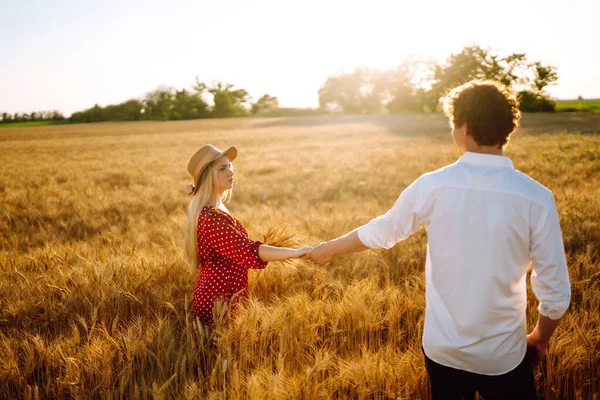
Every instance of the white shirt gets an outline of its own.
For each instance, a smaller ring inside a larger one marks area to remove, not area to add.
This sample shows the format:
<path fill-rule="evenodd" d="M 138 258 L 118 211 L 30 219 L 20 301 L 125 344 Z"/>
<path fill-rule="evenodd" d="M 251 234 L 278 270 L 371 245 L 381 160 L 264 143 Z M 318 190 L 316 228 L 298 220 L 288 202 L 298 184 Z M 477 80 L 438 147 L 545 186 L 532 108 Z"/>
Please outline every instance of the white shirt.
<path fill-rule="evenodd" d="M 358 229 L 359 239 L 370 248 L 390 248 L 427 224 L 428 242 L 425 272 L 426 280 L 426 308 L 423 338 L 423 347 L 427 356 L 437 363 L 454 368 L 487 375 L 499 375 L 513 370 L 524 358 L 526 351 L 526 276 L 529 266 L 534 266 L 531 278 L 533 291 L 539 300 L 538 312 L 552 319 L 561 319 L 570 302 L 570 285 L 558 215 L 551 191 L 516 169 L 508 157 L 468 152 L 455 163 L 420 177 L 402 192 L 391 210 Z"/>

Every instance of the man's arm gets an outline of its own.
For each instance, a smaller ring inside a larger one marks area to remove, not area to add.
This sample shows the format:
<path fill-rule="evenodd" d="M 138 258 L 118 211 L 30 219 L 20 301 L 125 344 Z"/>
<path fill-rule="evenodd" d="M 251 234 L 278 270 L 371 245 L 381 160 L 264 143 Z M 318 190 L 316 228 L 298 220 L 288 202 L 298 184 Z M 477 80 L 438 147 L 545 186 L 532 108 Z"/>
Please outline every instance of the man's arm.
<path fill-rule="evenodd" d="M 531 244 L 531 254 L 533 270 L 531 277 L 532 288 L 539 301 L 538 320 L 535 328 L 527 338 L 528 344 L 536 350 L 534 364 L 540 362 L 544 357 L 549 340 L 558 326 L 569 305 L 571 292 L 565 253 L 557 210 L 553 198 L 552 200 L 546 218 L 539 223 L 540 228 L 533 232 Z"/>
<path fill-rule="evenodd" d="M 535 349 L 535 353 L 532 361 L 534 366 L 538 364 L 542 360 L 545 355 L 548 344 L 551 337 L 558 326 L 561 319 L 553 320 L 541 314 L 539 314 L 536 326 L 532 332 L 527 338 L 528 345 Z"/>
<path fill-rule="evenodd" d="M 308 256 L 311 260 L 321 265 L 329 263 L 333 257 L 343 254 L 358 252 L 363 251 L 369 248 L 360 241 L 358 234 L 358 229 L 355 229 L 347 234 L 332 240 L 328 242 L 324 242 L 320 244 L 311 251 Z"/>
<path fill-rule="evenodd" d="M 330 262 L 333 257 L 344 254 L 362 251 L 371 248 L 390 248 L 399 241 L 405 239 L 427 222 L 420 210 L 421 186 L 419 178 L 402 192 L 392 208 L 385 214 L 373 219 L 369 223 L 358 228 L 345 235 L 319 245 L 310 252 L 306 257 L 321 265 Z"/>

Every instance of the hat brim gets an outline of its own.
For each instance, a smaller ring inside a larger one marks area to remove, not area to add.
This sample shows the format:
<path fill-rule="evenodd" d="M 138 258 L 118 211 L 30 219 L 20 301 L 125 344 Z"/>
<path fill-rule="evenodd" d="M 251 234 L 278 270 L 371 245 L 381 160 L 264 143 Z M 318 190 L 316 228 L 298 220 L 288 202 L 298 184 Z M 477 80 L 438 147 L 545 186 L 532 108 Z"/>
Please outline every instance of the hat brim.
<path fill-rule="evenodd" d="M 233 162 L 237 157 L 238 152 L 236 146 L 231 146 L 226 150 L 220 153 L 215 155 L 210 161 L 206 163 L 206 165 L 201 168 L 198 174 L 198 179 L 195 183 L 194 191 L 191 195 L 195 195 L 199 187 L 199 181 L 205 168 L 211 163 L 223 156 L 227 156 L 230 162 Z"/>

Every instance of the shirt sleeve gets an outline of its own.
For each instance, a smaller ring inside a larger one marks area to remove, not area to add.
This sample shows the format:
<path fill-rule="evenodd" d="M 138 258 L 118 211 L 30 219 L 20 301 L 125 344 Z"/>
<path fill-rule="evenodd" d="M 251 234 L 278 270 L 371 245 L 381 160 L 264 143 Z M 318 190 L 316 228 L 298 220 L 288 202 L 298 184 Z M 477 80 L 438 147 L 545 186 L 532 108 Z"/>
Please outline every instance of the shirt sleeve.
<path fill-rule="evenodd" d="M 539 301 L 538 311 L 543 315 L 554 320 L 560 319 L 566 311 L 570 303 L 571 290 L 562 235 L 555 203 L 553 197 L 546 216 L 537 224 L 539 228 L 533 232 L 530 249 L 533 271 L 531 275 L 531 282 L 533 291 Z"/>
<path fill-rule="evenodd" d="M 238 231 L 226 217 L 213 212 L 210 218 L 206 221 L 204 241 L 219 254 L 230 259 L 236 263 L 252 269 L 260 269 L 265 268 L 268 263 L 261 260 L 258 255 L 258 248 L 263 242 L 249 240 L 245 235 Z"/>
<path fill-rule="evenodd" d="M 402 192 L 393 206 L 387 213 L 372 220 L 368 223 L 358 228 L 358 234 L 359 238 L 363 244 L 370 248 L 383 248 L 388 249 L 392 247 L 401 240 L 405 239 L 419 229 L 422 225 L 426 223 L 424 216 L 420 210 L 422 178 L 420 178 L 415 181 Z"/>

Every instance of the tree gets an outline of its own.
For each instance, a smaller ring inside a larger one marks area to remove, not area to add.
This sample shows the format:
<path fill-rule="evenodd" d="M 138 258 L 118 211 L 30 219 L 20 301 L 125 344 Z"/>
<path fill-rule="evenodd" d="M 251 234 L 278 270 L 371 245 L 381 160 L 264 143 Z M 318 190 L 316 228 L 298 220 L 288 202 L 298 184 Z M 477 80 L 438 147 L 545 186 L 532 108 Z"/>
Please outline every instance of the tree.
<path fill-rule="evenodd" d="M 144 109 L 144 105 L 142 101 L 137 99 L 130 99 L 120 105 L 120 109 L 122 118 L 122 120 L 127 121 L 139 121 L 142 117 L 142 110 Z"/>
<path fill-rule="evenodd" d="M 104 107 L 103 112 L 103 120 L 110 121 L 132 121 L 139 120 L 141 116 L 141 111 L 143 108 L 142 102 L 136 99 L 131 99 L 123 103 L 113 105 L 113 104 Z"/>
<path fill-rule="evenodd" d="M 54 121 L 60 121 L 65 120 L 65 118 L 63 114 L 59 111 L 57 110 L 53 110 L 51 113 L 51 120 Z"/>
<path fill-rule="evenodd" d="M 554 83 L 558 78 L 555 69 L 551 66 L 545 65 L 540 62 L 528 62 L 525 53 L 516 53 L 501 57 L 489 50 L 476 45 L 464 47 L 460 53 L 450 55 L 443 64 L 439 64 L 434 67 L 434 83 L 430 92 L 431 105 L 437 104 L 441 96 L 445 95 L 450 89 L 474 79 L 488 79 L 498 81 L 520 92 L 522 103 L 522 110 L 536 108 L 547 110 L 553 109 L 553 103 L 550 99 L 548 94 L 543 91 L 545 87 Z"/>
<path fill-rule="evenodd" d="M 526 84 L 527 82 L 525 75 L 526 70 L 529 68 L 525 53 L 515 53 L 508 56 L 503 59 L 504 64 L 504 68 L 501 72 L 503 73 L 497 79 L 506 86 L 518 86 Z"/>
<path fill-rule="evenodd" d="M 2 115 L 2 123 L 7 123 L 12 122 L 12 117 L 10 113 L 3 112 Z"/>
<path fill-rule="evenodd" d="M 545 93 L 545 88 L 552 85 L 556 84 L 558 78 L 558 74 L 555 67 L 549 65 L 545 65 L 538 61 L 531 64 L 531 66 L 534 70 L 533 87 L 537 93 Z"/>
<path fill-rule="evenodd" d="M 265 94 L 255 103 L 252 106 L 251 110 L 252 114 L 256 114 L 273 110 L 279 108 L 279 103 L 277 97 L 271 96 L 269 94 Z"/>
<path fill-rule="evenodd" d="M 109 120 L 107 110 L 103 108 L 97 104 L 93 106 L 93 107 L 83 111 L 74 113 L 70 116 L 69 120 L 73 122 L 96 122 L 107 121 Z M 50 112 L 49 113 L 49 120 L 60 120 L 65 118 L 60 112 L 55 110 Z"/>
<path fill-rule="evenodd" d="M 395 70 L 383 72 L 377 82 L 375 90 L 383 100 L 389 112 L 393 113 L 406 112 L 422 112 L 426 109 L 430 111 L 429 105 L 429 89 L 433 83 L 433 71 L 435 64 L 430 60 L 411 56 L 404 59 L 402 62 Z"/>
<path fill-rule="evenodd" d="M 368 68 L 358 68 L 353 73 L 340 74 L 328 77 L 325 83 L 319 90 L 319 101 L 321 109 L 325 110 L 332 107 L 338 107 L 347 113 L 373 113 L 380 112 L 382 108 L 382 102 L 381 93 L 375 90 L 377 86 L 377 81 L 382 76 L 379 70 Z"/>
<path fill-rule="evenodd" d="M 503 57 L 493 53 L 490 49 L 486 49 L 476 45 L 464 47 L 460 53 L 450 55 L 444 64 L 439 64 L 434 67 L 434 83 L 431 89 L 431 102 L 439 102 L 440 97 L 452 88 L 474 79 L 491 80 L 498 81 L 509 87 L 522 85 L 526 83 L 526 71 L 529 67 L 524 53 L 516 53 Z"/>
<path fill-rule="evenodd" d="M 144 107 L 146 118 L 157 120 L 169 120 L 174 96 L 174 89 L 170 87 L 160 86 L 160 87 L 151 92 L 147 93 L 144 103 L 145 107 Z"/>
<path fill-rule="evenodd" d="M 207 85 L 199 80 L 198 76 L 195 77 L 195 82 L 194 89 L 198 95 L 202 96 L 206 91 L 208 87 L 207 86 Z"/>
<path fill-rule="evenodd" d="M 69 121 L 74 122 L 87 122 L 83 120 L 83 112 L 73 112 L 69 118 Z"/>
<path fill-rule="evenodd" d="M 445 64 L 439 64 L 435 66 L 434 74 L 435 82 L 432 87 L 432 93 L 436 98 L 436 103 L 443 94 L 451 88 L 462 84 L 474 79 L 487 77 L 486 75 L 496 73 L 496 68 L 491 60 L 488 64 L 485 59 L 489 56 L 488 51 L 478 46 L 466 46 L 459 54 L 451 54 L 447 59 Z"/>
<path fill-rule="evenodd" d="M 73 122 L 125 121 L 134 121 L 144 119 L 160 120 L 204 118 L 210 116 L 207 103 L 202 96 L 207 87 L 197 80 L 193 91 L 187 89 L 177 90 L 171 87 L 161 86 L 146 95 L 144 99 L 131 99 L 119 104 L 113 104 L 102 107 L 98 105 L 86 110 L 74 113 L 68 118 Z M 55 110 L 52 114 L 54 119 L 64 118 L 61 114 L 57 116 Z M 243 94 L 239 91 L 230 91 L 234 94 L 241 95 Z"/>
<path fill-rule="evenodd" d="M 558 74 L 555 67 L 537 61 L 529 64 L 531 79 L 529 89 L 523 90 L 519 92 L 520 106 L 520 110 L 528 112 L 550 112 L 555 111 L 556 103 L 552 100 L 550 95 L 545 90 L 547 86 L 554 85 L 558 79 Z"/>
<path fill-rule="evenodd" d="M 551 112 L 555 111 L 555 102 L 553 101 L 547 96 L 542 93 L 537 92 L 530 90 L 519 91 L 518 95 L 520 104 L 520 110 L 526 112 Z"/>
<path fill-rule="evenodd" d="M 208 116 L 208 104 L 201 98 L 201 92 L 195 92 L 197 93 L 190 92 L 183 88 L 181 91 L 176 91 L 173 102 L 172 119 L 189 119 L 202 118 Z"/>
<path fill-rule="evenodd" d="M 219 82 L 207 91 L 213 95 L 214 104 L 211 115 L 215 117 L 226 117 L 237 116 L 245 114 L 246 110 L 245 106 L 248 104 L 250 96 L 248 92 L 244 89 L 233 89 L 235 85 L 229 84 L 223 84 L 222 82 Z"/>

